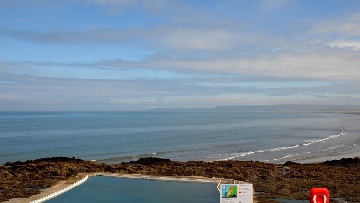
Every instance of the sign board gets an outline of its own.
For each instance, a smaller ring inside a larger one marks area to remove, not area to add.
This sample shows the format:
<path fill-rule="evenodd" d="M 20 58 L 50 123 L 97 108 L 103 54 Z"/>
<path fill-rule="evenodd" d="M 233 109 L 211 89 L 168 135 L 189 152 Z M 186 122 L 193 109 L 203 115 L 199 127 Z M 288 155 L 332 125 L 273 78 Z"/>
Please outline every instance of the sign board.
<path fill-rule="evenodd" d="M 220 203 L 253 203 L 253 185 L 251 184 L 220 184 Z"/>

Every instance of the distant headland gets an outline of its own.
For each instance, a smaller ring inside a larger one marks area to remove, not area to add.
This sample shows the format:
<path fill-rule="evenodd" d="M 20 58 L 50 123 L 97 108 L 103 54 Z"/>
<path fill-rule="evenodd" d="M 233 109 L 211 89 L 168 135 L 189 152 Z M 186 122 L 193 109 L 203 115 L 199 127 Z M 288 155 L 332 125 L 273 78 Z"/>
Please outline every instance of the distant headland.
<path fill-rule="evenodd" d="M 346 113 L 360 113 L 360 105 L 315 105 L 285 104 L 279 104 L 277 105 L 245 105 L 223 106 L 218 106 L 210 108 L 157 108 L 151 109 L 148 111 L 159 112 L 216 112 L 220 111 L 225 112 L 276 112 L 282 111 L 289 112 L 311 112 Z"/>

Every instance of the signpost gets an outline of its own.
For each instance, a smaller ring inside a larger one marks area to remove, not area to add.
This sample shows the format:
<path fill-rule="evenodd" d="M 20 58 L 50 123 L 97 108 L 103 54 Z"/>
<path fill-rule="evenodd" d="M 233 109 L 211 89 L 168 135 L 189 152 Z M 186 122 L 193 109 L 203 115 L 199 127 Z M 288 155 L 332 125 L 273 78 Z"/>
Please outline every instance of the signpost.
<path fill-rule="evenodd" d="M 220 184 L 220 203 L 253 203 L 253 185 L 251 184 Z"/>

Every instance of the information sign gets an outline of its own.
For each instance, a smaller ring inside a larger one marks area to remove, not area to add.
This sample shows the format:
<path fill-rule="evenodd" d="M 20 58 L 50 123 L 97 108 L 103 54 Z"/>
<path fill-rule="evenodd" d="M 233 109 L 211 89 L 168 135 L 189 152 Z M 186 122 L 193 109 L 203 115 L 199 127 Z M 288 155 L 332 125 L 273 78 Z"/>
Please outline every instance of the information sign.
<path fill-rule="evenodd" d="M 251 184 L 220 184 L 220 203 L 253 203 L 253 185 Z"/>

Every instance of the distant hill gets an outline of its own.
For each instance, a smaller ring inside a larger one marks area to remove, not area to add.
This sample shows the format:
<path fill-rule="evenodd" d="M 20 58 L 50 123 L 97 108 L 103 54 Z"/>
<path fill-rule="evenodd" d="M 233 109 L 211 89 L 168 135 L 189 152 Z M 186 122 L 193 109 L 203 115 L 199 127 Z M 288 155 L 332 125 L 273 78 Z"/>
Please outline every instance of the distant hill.
<path fill-rule="evenodd" d="M 284 104 L 280 105 L 249 105 L 227 106 L 219 106 L 211 108 L 155 108 L 148 111 L 163 112 L 198 112 L 229 111 L 233 112 L 234 111 L 245 112 L 252 111 L 250 112 L 259 111 L 360 111 L 360 105 L 293 105 Z"/>

